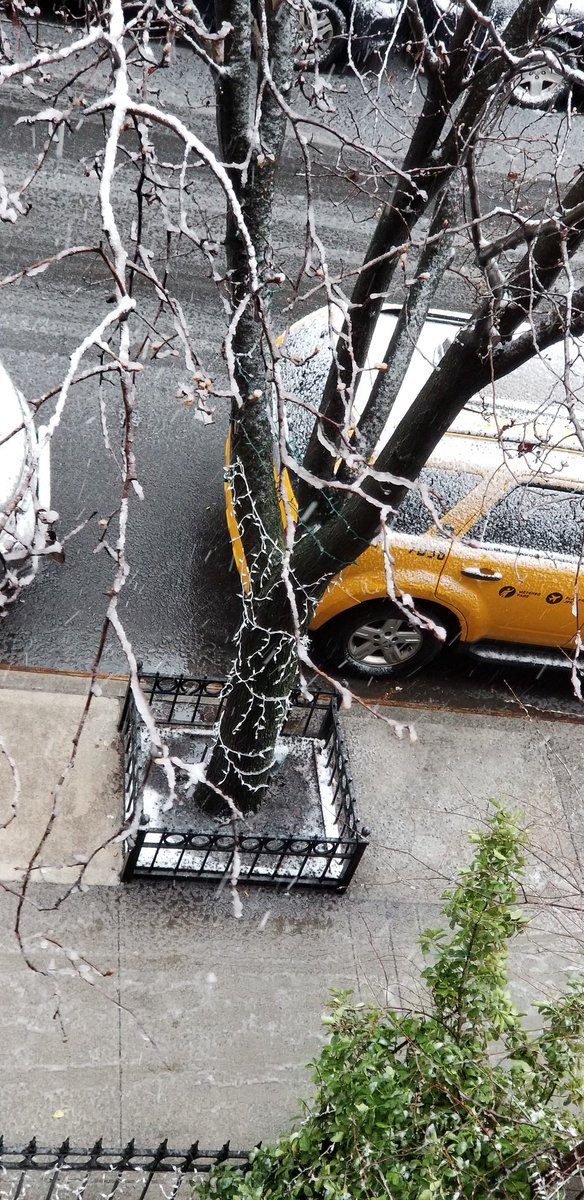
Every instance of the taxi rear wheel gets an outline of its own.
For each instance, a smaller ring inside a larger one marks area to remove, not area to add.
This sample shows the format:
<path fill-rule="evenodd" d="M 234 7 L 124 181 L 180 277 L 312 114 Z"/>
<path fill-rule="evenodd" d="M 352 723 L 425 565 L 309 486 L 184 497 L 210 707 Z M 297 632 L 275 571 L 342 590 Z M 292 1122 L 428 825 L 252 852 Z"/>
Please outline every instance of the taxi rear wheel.
<path fill-rule="evenodd" d="M 534 62 L 519 72 L 512 82 L 511 96 L 514 103 L 524 108 L 545 110 L 559 106 L 568 96 L 570 85 L 561 72 L 556 70 L 543 58 L 538 61 L 536 57 Z M 571 68 L 575 65 L 574 57 L 569 54 L 569 48 L 560 37 L 547 39 L 544 47 L 555 52 L 559 59 Z"/>
<path fill-rule="evenodd" d="M 297 68 L 313 70 L 317 64 L 322 71 L 333 65 L 341 55 L 343 42 L 347 34 L 347 22 L 341 8 L 330 0 L 312 0 L 312 11 L 310 15 L 305 8 L 301 7 L 299 17 L 297 43 L 294 50 L 294 61 Z"/>
<path fill-rule="evenodd" d="M 332 666 L 341 671 L 368 678 L 395 678 L 412 674 L 438 654 L 444 643 L 431 631 L 415 624 L 390 600 L 380 600 L 357 605 L 329 622 L 319 630 L 315 638 L 318 647 Z M 432 618 L 439 625 L 445 626 L 448 634 L 451 628 L 447 616 L 437 606 L 416 604 L 417 611 Z"/>

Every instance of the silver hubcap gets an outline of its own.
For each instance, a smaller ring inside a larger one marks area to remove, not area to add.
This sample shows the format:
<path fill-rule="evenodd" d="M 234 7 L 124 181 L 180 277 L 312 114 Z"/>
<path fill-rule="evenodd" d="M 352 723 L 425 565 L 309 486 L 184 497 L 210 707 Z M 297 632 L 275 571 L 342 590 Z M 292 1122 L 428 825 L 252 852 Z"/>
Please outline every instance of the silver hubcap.
<path fill-rule="evenodd" d="M 421 631 L 411 627 L 404 618 L 393 617 L 391 618 L 381 618 L 364 624 L 354 631 L 348 640 L 348 651 L 353 660 L 373 666 L 380 665 L 397 665 L 411 658 L 422 647 L 423 637 Z"/>
<path fill-rule="evenodd" d="M 555 97 L 560 95 L 564 87 L 564 78 L 546 64 L 539 66 L 521 74 L 515 83 L 513 89 L 515 99 L 520 103 L 529 103 L 534 105 L 551 103 Z"/>
<path fill-rule="evenodd" d="M 334 38 L 335 33 L 331 19 L 327 9 L 315 7 L 311 18 L 303 7 L 299 15 L 300 31 L 300 43 L 298 49 L 299 54 L 308 59 L 314 59 L 319 47 L 326 50 Z"/>

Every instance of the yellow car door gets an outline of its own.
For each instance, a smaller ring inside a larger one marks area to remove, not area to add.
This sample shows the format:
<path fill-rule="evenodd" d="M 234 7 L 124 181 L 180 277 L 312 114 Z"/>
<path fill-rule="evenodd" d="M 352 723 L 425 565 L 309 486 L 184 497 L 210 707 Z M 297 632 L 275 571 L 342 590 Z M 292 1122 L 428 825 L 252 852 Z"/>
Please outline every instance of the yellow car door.
<path fill-rule="evenodd" d="M 418 601 L 433 601 L 441 570 L 450 545 L 450 532 L 464 524 L 464 501 L 481 481 L 481 473 L 439 463 L 423 468 L 416 486 L 405 497 L 397 513 L 388 536 L 391 563 L 386 562 L 381 537 L 354 562 L 332 579 L 319 604 L 311 624 L 315 630 L 354 605 L 385 598 L 392 593 L 387 581 L 389 576 L 398 594 L 408 594 Z M 455 514 L 462 506 L 463 514 L 457 524 Z"/>
<path fill-rule="evenodd" d="M 538 483 L 514 483 L 471 525 L 464 537 L 452 541 L 437 587 L 436 599 L 461 613 L 466 625 L 465 640 L 495 639 L 549 647 L 569 646 L 584 618 L 574 611 L 584 600 L 584 575 L 580 568 L 584 534 L 584 496 L 574 488 L 544 486 Z"/>

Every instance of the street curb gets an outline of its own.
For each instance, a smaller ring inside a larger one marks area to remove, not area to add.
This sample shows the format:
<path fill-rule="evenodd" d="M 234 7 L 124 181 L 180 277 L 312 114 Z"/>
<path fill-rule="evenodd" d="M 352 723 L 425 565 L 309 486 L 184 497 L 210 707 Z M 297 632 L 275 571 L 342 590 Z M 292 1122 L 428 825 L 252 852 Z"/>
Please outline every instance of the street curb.
<path fill-rule="evenodd" d="M 92 678 L 91 673 L 48 669 L 29 668 L 0 662 L 0 688 L 27 691 L 39 691 L 65 694 L 86 695 Z M 105 674 L 96 674 L 96 681 L 102 696 L 109 699 L 121 699 L 125 694 L 128 682 L 128 676 Z"/>

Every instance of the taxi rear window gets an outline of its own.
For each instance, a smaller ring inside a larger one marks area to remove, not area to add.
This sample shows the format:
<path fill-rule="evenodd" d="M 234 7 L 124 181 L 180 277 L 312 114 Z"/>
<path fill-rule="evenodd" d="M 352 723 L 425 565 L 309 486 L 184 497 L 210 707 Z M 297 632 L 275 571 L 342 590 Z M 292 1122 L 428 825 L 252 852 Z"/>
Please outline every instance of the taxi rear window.
<path fill-rule="evenodd" d="M 430 502 L 441 519 L 480 482 L 481 475 L 468 472 L 449 470 L 442 468 L 425 467 L 421 471 L 417 484 L 408 492 L 397 511 L 393 524 L 394 530 L 401 533 L 420 535 L 436 528 L 432 512 L 424 497 L 420 484 L 427 490 Z"/>
<path fill-rule="evenodd" d="M 551 555 L 557 554 L 580 557 L 584 543 L 584 494 L 534 485 L 526 485 L 515 488 L 500 500 L 489 513 L 481 517 L 470 532 L 471 537 L 487 543 L 512 547 L 516 550 L 534 550 Z"/>

